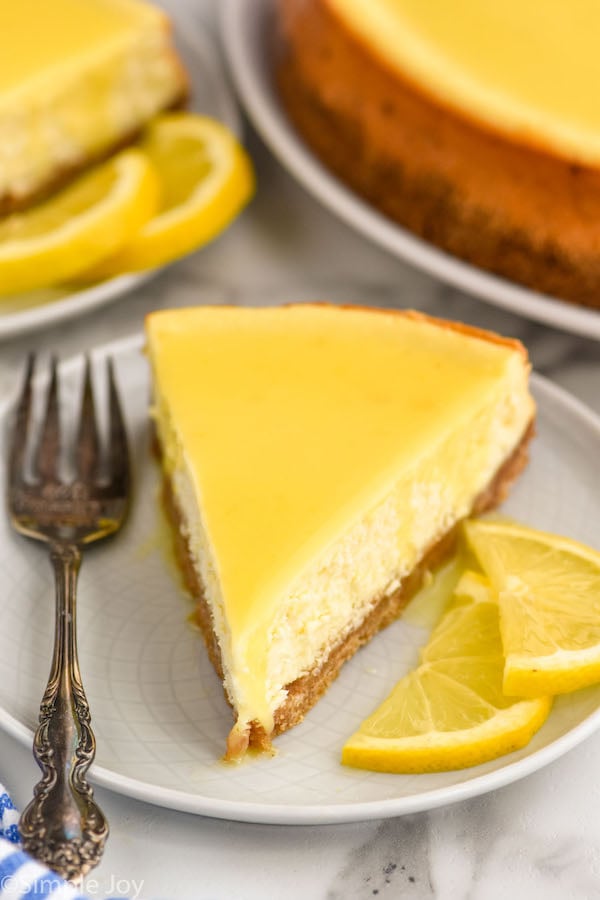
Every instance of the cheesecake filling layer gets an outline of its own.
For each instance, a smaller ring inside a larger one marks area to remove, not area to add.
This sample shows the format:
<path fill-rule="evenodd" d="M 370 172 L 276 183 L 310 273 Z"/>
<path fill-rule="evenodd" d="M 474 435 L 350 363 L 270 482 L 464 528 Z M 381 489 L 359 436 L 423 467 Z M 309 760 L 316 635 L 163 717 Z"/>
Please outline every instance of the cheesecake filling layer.
<path fill-rule="evenodd" d="M 156 426 L 166 471 L 185 530 L 189 552 L 210 608 L 219 641 L 226 693 L 236 713 L 238 735 L 247 733 L 250 723 L 258 723 L 269 735 L 277 709 L 286 701 L 286 686 L 321 663 L 333 647 L 362 622 L 380 598 L 394 591 L 430 548 L 464 517 L 522 438 L 533 417 L 533 403 L 527 388 L 528 368 L 523 353 L 514 346 L 471 338 L 414 317 L 309 307 L 267 311 L 223 310 L 175 319 L 157 313 L 149 330 L 149 351 L 154 370 Z M 265 327 L 255 326 L 263 313 Z"/>
<path fill-rule="evenodd" d="M 125 139 L 130 139 L 156 114 L 181 99 L 186 89 L 185 75 L 173 47 L 168 20 L 159 10 L 128 0 L 87 0 L 83 5 L 72 0 L 56 0 L 51 4 L 41 4 L 34 0 L 21 0 L 0 9 L 0 32 L 6 45 L 0 64 L 0 200 L 6 195 L 16 202 L 39 191 L 60 174 L 102 154 Z"/>
<path fill-rule="evenodd" d="M 387 65 L 450 108 L 516 141 L 553 152 L 569 160 L 597 166 L 600 162 L 600 109 L 594 88 L 600 79 L 600 55 L 597 50 L 597 36 L 600 32 L 600 5 L 594 0 L 544 0 L 504 0 L 496 4 L 485 0 L 377 0 L 323 0 Z"/>

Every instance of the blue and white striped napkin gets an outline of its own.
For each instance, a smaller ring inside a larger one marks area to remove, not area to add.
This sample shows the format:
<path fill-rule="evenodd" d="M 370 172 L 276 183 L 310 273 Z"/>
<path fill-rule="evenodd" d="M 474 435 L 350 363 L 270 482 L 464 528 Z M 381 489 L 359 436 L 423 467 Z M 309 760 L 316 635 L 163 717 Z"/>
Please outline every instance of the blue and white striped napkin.
<path fill-rule="evenodd" d="M 20 844 L 20 837 L 18 829 L 18 823 L 19 815 L 9 795 L 0 783 L 0 837 L 12 844 Z"/>
<path fill-rule="evenodd" d="M 77 888 L 65 881 L 46 867 L 34 860 L 21 849 L 18 822 L 19 815 L 8 793 L 0 783 L 0 900 L 56 900 L 89 900 L 85 896 L 78 892 Z M 123 898 L 112 897 L 105 900 L 123 900 Z"/>

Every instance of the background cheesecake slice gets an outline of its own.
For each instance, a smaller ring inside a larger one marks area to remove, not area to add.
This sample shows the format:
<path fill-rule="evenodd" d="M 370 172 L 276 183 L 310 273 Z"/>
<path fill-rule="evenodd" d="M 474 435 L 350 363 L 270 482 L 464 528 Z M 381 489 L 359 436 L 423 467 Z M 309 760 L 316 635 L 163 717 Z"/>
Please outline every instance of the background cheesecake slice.
<path fill-rule="evenodd" d="M 271 736 L 299 722 L 352 654 L 379 629 L 395 618 L 432 562 L 448 551 L 456 524 L 467 515 L 498 503 L 524 464 L 535 408 L 528 387 L 529 363 L 520 343 L 411 312 L 394 312 L 309 304 L 276 308 L 205 307 L 152 313 L 147 320 L 147 339 L 154 384 L 154 416 L 167 489 L 168 505 L 189 585 L 199 601 L 200 619 L 211 657 L 221 676 L 236 719 L 228 740 L 228 757 L 240 757 L 249 745 L 268 749 Z"/>
<path fill-rule="evenodd" d="M 85 165 L 132 139 L 155 114 L 180 102 L 187 92 L 186 78 L 173 46 L 168 19 L 160 10 L 139 0 L 19 0 L 0 3 L 0 213 L 22 207 Z"/>

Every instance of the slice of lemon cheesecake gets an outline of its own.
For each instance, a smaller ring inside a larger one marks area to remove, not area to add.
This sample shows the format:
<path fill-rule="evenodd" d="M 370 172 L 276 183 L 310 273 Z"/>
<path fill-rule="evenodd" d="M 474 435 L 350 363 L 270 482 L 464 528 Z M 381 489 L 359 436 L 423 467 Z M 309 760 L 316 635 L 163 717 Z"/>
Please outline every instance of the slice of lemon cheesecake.
<path fill-rule="evenodd" d="M 385 213 L 427 240 L 473 263 L 541 291 L 599 308 L 600 304 L 600 110 L 595 91 L 600 75 L 597 35 L 600 31 L 600 5 L 593 0 L 541 3 L 537 0 L 426 0 L 275 0 L 279 41 L 278 68 L 281 93 L 288 115 L 317 154 L 343 179 Z"/>
<path fill-rule="evenodd" d="M 227 743 L 227 757 L 239 758 L 249 746 L 268 749 L 271 737 L 299 722 L 354 652 L 397 615 L 428 569 L 449 548 L 458 521 L 499 502 L 525 462 L 535 406 L 528 388 L 529 364 L 522 344 L 457 324 L 432 319 L 417 313 L 307 304 L 274 308 L 209 307 L 159 311 L 147 318 L 147 343 L 154 388 L 153 412 L 172 520 L 189 586 L 199 601 L 199 617 L 211 657 L 221 676 L 236 719 Z"/>
<path fill-rule="evenodd" d="M 156 113 L 180 102 L 188 91 L 185 74 L 173 46 L 168 19 L 160 10 L 139 0 L 19 0 L 0 3 L 0 212 L 22 207 L 87 163 L 131 140 Z"/>

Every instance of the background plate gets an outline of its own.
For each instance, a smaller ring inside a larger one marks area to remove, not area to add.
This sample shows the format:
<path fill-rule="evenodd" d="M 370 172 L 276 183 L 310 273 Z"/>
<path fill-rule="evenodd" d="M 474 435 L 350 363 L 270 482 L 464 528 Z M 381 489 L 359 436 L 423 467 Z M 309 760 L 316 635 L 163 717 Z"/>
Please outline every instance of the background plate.
<path fill-rule="evenodd" d="M 253 758 L 235 767 L 220 763 L 232 717 L 199 635 L 187 621 L 193 605 L 183 591 L 169 551 L 171 542 L 160 512 L 158 466 L 150 454 L 147 423 L 148 373 L 140 338 L 111 345 L 120 384 L 128 386 L 125 406 L 135 464 L 135 495 L 131 519 L 121 535 L 86 552 L 80 580 L 79 621 L 81 666 L 99 746 L 92 780 L 121 793 L 171 808 L 215 817 L 267 823 L 318 824 L 387 817 L 435 807 L 489 791 L 535 771 L 579 743 L 600 724 L 600 687 L 557 699 L 551 716 L 525 749 L 484 765 L 463 771 L 414 776 L 387 775 L 343 768 L 338 761 L 343 742 L 416 660 L 418 647 L 427 639 L 427 630 L 407 616 L 380 634 L 345 666 L 341 675 L 301 725 L 276 739 L 276 757 Z M 503 510 L 520 520 L 597 545 L 600 523 L 597 495 L 600 422 L 586 408 L 546 380 L 533 379 L 539 407 L 538 431 L 530 465 Z M 44 548 L 12 533 L 5 516 L 0 516 L 0 580 L 2 584 L 0 678 L 0 725 L 29 746 L 50 664 L 53 605 L 51 570 Z M 83 361 L 75 360 L 62 367 L 66 419 L 72 423 Z M 0 408 L 0 434 L 6 434 L 7 401 Z M 0 461 L 6 456 L 3 436 L 0 440 Z M 97 365 L 107 350 L 99 350 L 95 357 Z M 100 395 L 105 385 L 97 378 Z M 0 481 L 6 478 L 1 462 Z"/>
<path fill-rule="evenodd" d="M 349 225 L 392 253 L 434 276 L 480 298 L 518 314 L 571 332 L 600 340 L 600 313 L 525 288 L 479 269 L 448 254 L 423 241 L 379 213 L 333 175 L 311 152 L 288 121 L 275 90 L 272 75 L 272 54 L 274 27 L 274 0 L 222 0 L 220 8 L 223 41 L 238 92 L 255 126 L 272 151 L 293 176 L 320 201 Z"/>
<path fill-rule="evenodd" d="M 61 322 L 84 314 L 111 302 L 142 284 L 161 269 L 122 276 L 74 293 L 67 288 L 42 290 L 23 295 L 0 298 L 0 340 Z M 240 134 L 240 121 L 235 102 L 228 87 L 220 61 L 215 53 L 201 20 L 189 10 L 173 0 L 162 0 L 161 4 L 173 19 L 177 46 L 190 77 L 192 98 L 191 107 L 194 111 L 204 113 L 222 121 L 236 134 Z"/>

